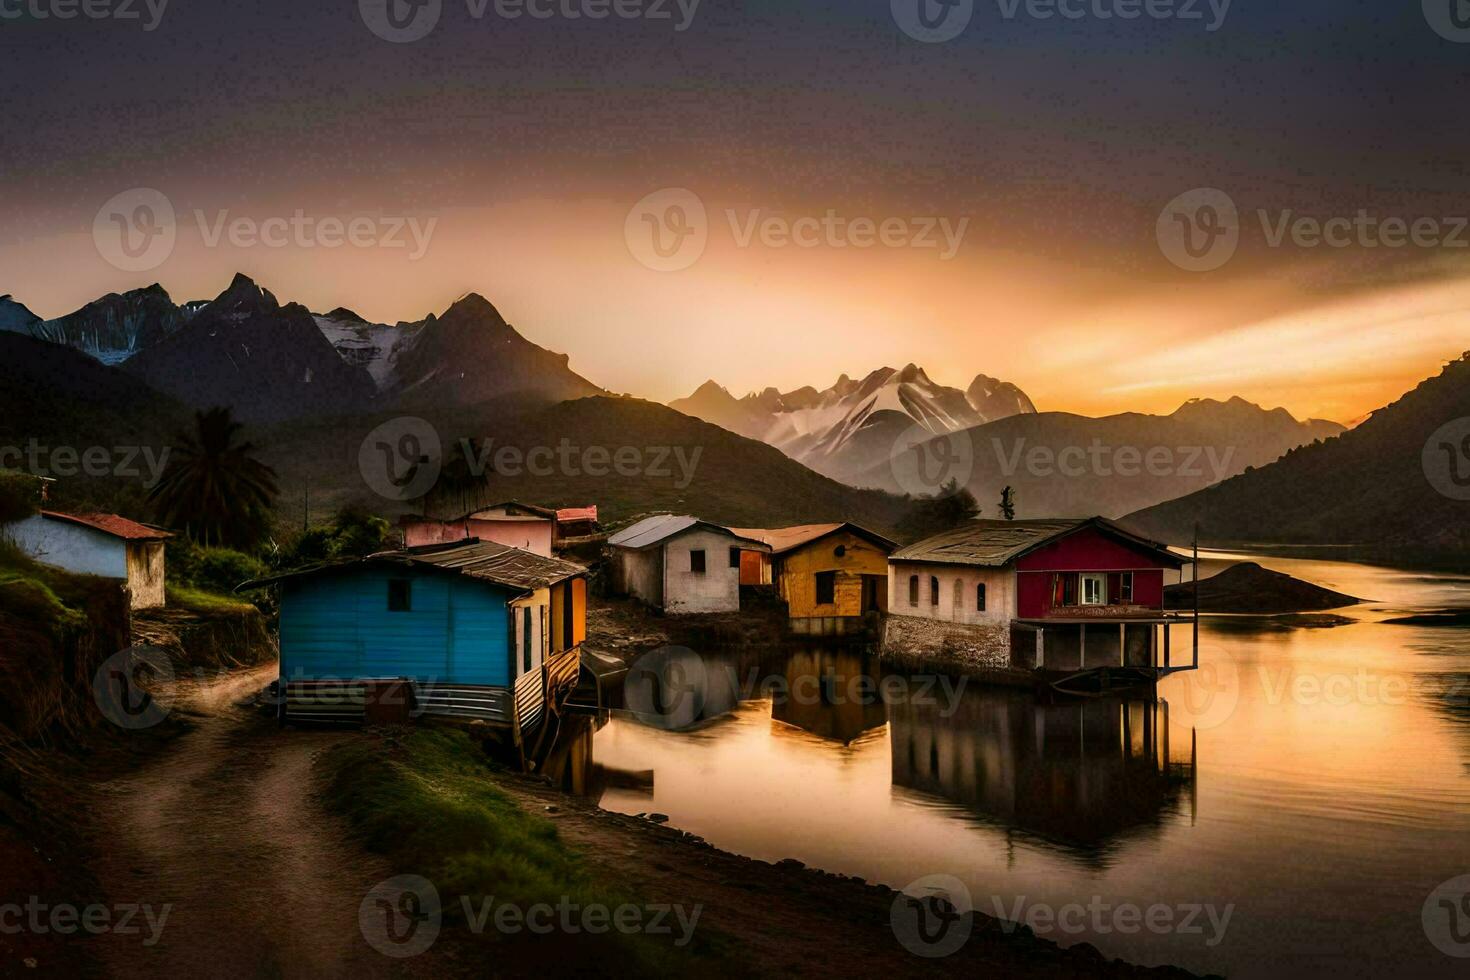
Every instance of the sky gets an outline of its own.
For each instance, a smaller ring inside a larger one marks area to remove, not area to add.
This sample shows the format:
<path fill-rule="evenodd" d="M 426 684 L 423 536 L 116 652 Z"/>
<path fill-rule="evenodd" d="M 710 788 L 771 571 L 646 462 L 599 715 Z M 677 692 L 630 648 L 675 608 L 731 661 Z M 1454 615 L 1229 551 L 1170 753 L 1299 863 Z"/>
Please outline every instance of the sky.
<path fill-rule="evenodd" d="M 1045 410 L 1170 412 L 1188 397 L 1243 397 L 1302 416 L 1350 421 L 1390 401 L 1470 346 L 1470 232 L 1463 229 L 1470 132 L 1463 124 L 1470 46 L 1434 3 L 1154 1 L 1169 16 L 1124 18 L 1131 0 L 961 0 L 951 9 L 930 0 L 491 0 L 393 1 L 401 30 L 387 18 L 386 0 L 129 4 L 139 19 L 59 17 L 66 0 L 0 0 L 0 80 L 14 96 L 0 106 L 0 290 L 50 318 L 106 293 L 161 282 L 177 301 L 215 296 L 237 271 L 318 312 L 344 305 L 375 321 L 416 320 L 475 290 L 532 341 L 570 355 L 573 369 L 606 388 L 669 401 L 713 378 L 734 391 L 828 385 L 839 376 L 918 362 L 938 381 L 962 387 L 979 372 L 1016 382 Z M 1312 227 L 1337 221 L 1330 244 Z M 126 229 L 141 253 L 118 251 Z"/>

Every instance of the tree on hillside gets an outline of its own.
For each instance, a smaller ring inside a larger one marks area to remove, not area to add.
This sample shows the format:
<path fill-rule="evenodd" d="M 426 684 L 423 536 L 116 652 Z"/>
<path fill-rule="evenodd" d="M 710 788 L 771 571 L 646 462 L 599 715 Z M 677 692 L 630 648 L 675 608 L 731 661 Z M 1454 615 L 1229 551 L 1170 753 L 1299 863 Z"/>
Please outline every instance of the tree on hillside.
<path fill-rule="evenodd" d="M 398 542 L 391 524 L 383 518 L 373 515 L 359 505 L 348 505 L 337 512 L 330 523 L 315 526 L 297 536 L 272 560 L 276 568 L 290 569 L 330 560 L 365 556 L 396 547 Z"/>
<path fill-rule="evenodd" d="M 180 434 L 159 482 L 148 495 L 162 523 L 185 531 L 191 538 L 206 546 L 223 546 L 247 551 L 256 547 L 268 534 L 271 506 L 278 493 L 275 471 L 252 456 L 257 447 L 239 437 L 243 426 L 234 420 L 228 407 L 195 412 L 195 431 Z"/>
<path fill-rule="evenodd" d="M 899 523 L 897 529 L 901 537 L 907 542 L 914 542 L 954 528 L 974 519 L 979 515 L 980 509 L 974 495 L 966 488 L 961 487 L 956 479 L 952 479 L 935 494 L 916 498 L 909 511 Z"/>
<path fill-rule="evenodd" d="M 1015 517 L 1014 489 L 1008 485 L 1003 488 L 1001 497 L 1000 506 L 1003 518 L 1008 521 L 1013 521 Z"/>

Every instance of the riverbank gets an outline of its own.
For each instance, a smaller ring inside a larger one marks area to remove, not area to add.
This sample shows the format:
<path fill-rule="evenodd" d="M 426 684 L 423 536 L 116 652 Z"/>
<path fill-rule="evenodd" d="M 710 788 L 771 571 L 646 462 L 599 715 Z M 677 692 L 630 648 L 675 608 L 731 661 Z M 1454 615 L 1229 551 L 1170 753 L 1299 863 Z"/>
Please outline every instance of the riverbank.
<path fill-rule="evenodd" d="M 327 804 L 347 815 L 366 843 L 399 871 L 435 879 L 441 902 L 468 895 L 473 909 L 487 893 L 508 902 L 553 904 L 569 893 L 574 901 L 673 907 L 698 914 L 691 943 L 677 947 L 678 925 L 665 942 L 651 936 L 579 935 L 564 947 L 475 933 L 462 911 L 444 907 L 445 938 L 455 963 L 482 962 L 490 949 L 497 962 L 527 963 L 538 954 L 545 972 L 556 975 L 598 965 L 655 974 L 786 975 L 845 977 L 875 973 L 892 976 L 972 976 L 980 972 L 1017 977 L 1182 977 L 1192 975 L 1172 968 L 1143 968 L 1108 959 L 1086 943 L 1064 949 L 1020 926 L 1007 933 L 996 919 L 977 911 L 953 928 L 969 929 L 969 939 L 952 955 L 930 959 L 905 947 L 893 928 L 894 905 L 906 901 L 889 887 L 806 868 L 796 861 L 765 862 L 734 855 L 652 819 L 607 812 L 586 799 L 566 795 L 546 782 L 490 766 L 462 733 L 370 731 L 324 755 L 317 769 Z M 509 851 L 527 841 L 535 842 L 520 863 Z"/>

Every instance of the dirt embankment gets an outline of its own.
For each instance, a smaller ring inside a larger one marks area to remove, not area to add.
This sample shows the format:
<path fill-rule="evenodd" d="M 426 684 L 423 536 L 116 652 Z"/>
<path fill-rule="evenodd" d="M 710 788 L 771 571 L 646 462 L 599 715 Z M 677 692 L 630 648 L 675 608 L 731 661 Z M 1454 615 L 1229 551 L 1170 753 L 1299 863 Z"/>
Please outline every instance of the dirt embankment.
<path fill-rule="evenodd" d="M 242 605 L 237 608 L 206 612 L 174 606 L 138 611 L 133 614 L 132 633 L 134 645 L 156 647 L 166 651 L 174 668 L 226 668 L 249 667 L 276 662 L 278 658 L 277 641 L 265 616 L 253 606 Z"/>
<path fill-rule="evenodd" d="M 663 646 L 683 646 L 698 652 L 716 650 L 733 653 L 756 653 L 779 650 L 787 640 L 785 606 L 775 601 L 744 603 L 740 613 L 661 615 L 633 599 L 598 599 L 589 604 L 586 646 L 626 661 Z"/>

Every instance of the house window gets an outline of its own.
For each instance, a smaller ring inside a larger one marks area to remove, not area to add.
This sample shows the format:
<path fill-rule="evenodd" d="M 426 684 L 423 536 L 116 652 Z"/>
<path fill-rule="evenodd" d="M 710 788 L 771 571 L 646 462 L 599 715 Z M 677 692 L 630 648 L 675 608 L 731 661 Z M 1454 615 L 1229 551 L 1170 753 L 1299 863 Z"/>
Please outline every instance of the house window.
<path fill-rule="evenodd" d="M 930 584 L 931 606 L 938 606 L 939 602 L 939 582 L 936 576 L 930 576 Z"/>
<path fill-rule="evenodd" d="M 729 567 L 734 568 L 739 568 L 741 552 L 738 547 L 729 547 Z"/>
<path fill-rule="evenodd" d="M 915 607 L 919 605 L 919 577 L 916 575 L 911 575 L 909 582 L 909 604 Z"/>
<path fill-rule="evenodd" d="M 1124 604 L 1131 604 L 1133 601 L 1134 589 L 1134 578 L 1132 572 L 1125 572 L 1121 574 L 1120 591 L 1120 601 Z"/>
<path fill-rule="evenodd" d="M 815 576 L 816 584 L 816 604 L 831 604 L 835 602 L 835 571 L 817 572 Z"/>
<path fill-rule="evenodd" d="M 838 545 L 834 550 L 834 555 L 839 558 L 845 557 L 846 549 L 845 545 Z"/>
<path fill-rule="evenodd" d="M 1086 573 L 1080 576 L 1082 595 L 1081 601 L 1083 605 L 1102 605 L 1106 603 L 1106 575 L 1097 573 Z"/>
<path fill-rule="evenodd" d="M 1053 607 L 1075 606 L 1077 602 L 1077 590 L 1078 576 L 1073 573 L 1058 573 L 1053 575 L 1053 590 L 1052 603 Z"/>
<path fill-rule="evenodd" d="M 405 579 L 395 579 L 388 582 L 387 601 L 387 608 L 389 612 L 411 612 L 412 581 Z"/>
<path fill-rule="evenodd" d="M 706 552 L 700 548 L 700 550 L 690 550 L 690 568 L 691 572 L 701 574 L 705 573 L 706 569 Z"/>
<path fill-rule="evenodd" d="M 976 585 L 976 611 L 986 611 L 986 586 L 983 582 Z"/>

